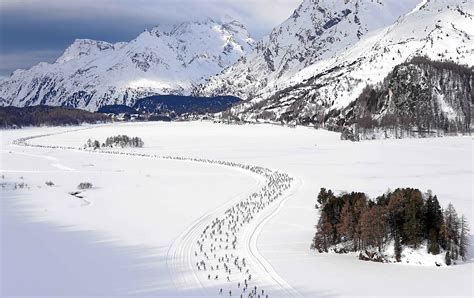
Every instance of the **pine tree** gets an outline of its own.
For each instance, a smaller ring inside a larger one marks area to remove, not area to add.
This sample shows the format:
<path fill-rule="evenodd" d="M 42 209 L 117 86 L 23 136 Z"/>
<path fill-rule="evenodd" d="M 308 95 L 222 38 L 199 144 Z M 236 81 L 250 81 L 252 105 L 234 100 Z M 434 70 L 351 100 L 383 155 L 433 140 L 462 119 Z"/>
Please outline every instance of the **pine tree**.
<path fill-rule="evenodd" d="M 360 239 L 361 241 L 359 249 L 366 249 L 367 246 L 370 245 L 370 223 L 370 210 L 371 209 L 367 208 L 361 214 L 358 227 L 360 231 Z"/>
<path fill-rule="evenodd" d="M 445 248 L 447 252 L 447 259 L 452 260 L 456 260 L 458 251 L 457 244 L 459 232 L 458 231 L 458 220 L 456 211 L 451 203 L 450 203 L 446 209 L 444 213 L 444 222 L 442 230 L 442 237 L 444 238 Z"/>
<path fill-rule="evenodd" d="M 394 252 L 397 263 L 401 261 L 401 256 L 402 248 L 401 246 L 399 233 L 395 233 L 394 240 Z"/>
<path fill-rule="evenodd" d="M 443 222 L 443 216 L 442 211 L 436 196 L 433 197 L 430 191 L 427 195 L 426 205 L 424 218 L 425 232 L 425 237 L 429 240 L 428 247 L 428 252 L 435 255 L 440 253 L 440 248 L 439 250 L 440 243 L 440 232 Z"/>
<path fill-rule="evenodd" d="M 329 248 L 332 244 L 331 240 L 332 238 L 332 232 L 333 228 L 328 217 L 327 216 L 324 212 L 321 212 L 321 215 L 319 219 L 318 223 L 316 227 L 317 231 L 313 239 L 313 241 L 312 248 L 316 249 L 320 252 L 327 252 Z"/>
<path fill-rule="evenodd" d="M 386 220 L 385 211 L 383 207 L 379 206 L 376 205 L 371 208 L 371 212 L 370 212 L 372 223 L 372 228 L 371 230 L 374 243 L 374 245 L 378 247 L 379 252 L 383 251 L 382 250 L 382 247 L 384 243 L 384 239 L 387 231 L 386 224 Z"/>
<path fill-rule="evenodd" d="M 325 205 L 330 196 L 330 193 L 332 196 L 332 192 L 330 189 L 328 193 L 326 190 L 326 188 L 321 188 L 317 198 L 317 202 L 321 205 Z"/>
<path fill-rule="evenodd" d="M 404 239 L 405 243 L 414 247 L 417 248 L 419 244 L 421 244 L 423 237 L 422 225 L 421 220 L 423 212 L 423 200 L 421 192 L 417 190 L 408 190 L 407 194 L 408 198 L 405 210 L 404 221 L 403 225 Z"/>
<path fill-rule="evenodd" d="M 404 219 L 404 211 L 407 199 L 405 198 L 402 190 L 398 189 L 392 193 L 388 194 L 389 200 L 387 208 L 387 215 L 391 233 L 393 235 L 397 235 L 401 238 Z"/>
<path fill-rule="evenodd" d="M 445 261 L 446 265 L 450 266 L 452 263 L 450 254 L 449 250 L 447 250 L 445 256 Z"/>
<path fill-rule="evenodd" d="M 374 207 L 368 208 L 362 213 L 360 221 L 361 227 L 361 236 L 364 246 L 369 247 L 377 247 L 379 251 L 381 251 L 386 230 L 385 219 L 383 207 L 375 205 Z"/>
<path fill-rule="evenodd" d="M 460 225 L 460 229 L 459 242 L 460 240 L 459 247 L 459 254 L 463 261 L 467 261 L 467 252 L 469 245 L 469 233 L 470 229 L 467 221 L 465 216 L 463 215 L 461 216 Z"/>
<path fill-rule="evenodd" d="M 430 233 L 428 245 L 428 253 L 430 253 L 434 255 L 436 255 L 440 253 L 439 243 L 438 242 L 438 238 L 437 234 L 435 230 L 431 230 Z"/>
<path fill-rule="evenodd" d="M 341 211 L 341 214 L 339 223 L 337 226 L 337 230 L 338 234 L 342 236 L 345 240 L 353 240 L 354 235 L 355 231 L 355 225 L 353 213 L 349 200 L 346 200 Z"/>
<path fill-rule="evenodd" d="M 354 237 L 354 249 L 355 251 L 361 248 L 361 234 L 362 233 L 361 229 L 360 220 L 362 212 L 367 208 L 367 199 L 365 195 L 359 195 L 354 199 L 353 208 L 354 226 L 355 230 Z"/>

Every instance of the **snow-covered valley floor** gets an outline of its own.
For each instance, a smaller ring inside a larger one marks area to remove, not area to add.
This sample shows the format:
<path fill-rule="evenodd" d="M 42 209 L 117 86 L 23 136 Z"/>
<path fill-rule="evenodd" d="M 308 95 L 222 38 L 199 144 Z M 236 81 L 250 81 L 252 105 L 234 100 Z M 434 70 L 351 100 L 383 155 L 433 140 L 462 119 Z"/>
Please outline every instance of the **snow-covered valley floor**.
<path fill-rule="evenodd" d="M 1 225 L 1 296 L 25 295 L 41 296 L 64 295 L 86 296 L 109 295 L 218 296 L 219 289 L 232 290 L 233 297 L 240 293 L 237 284 L 248 278 L 247 269 L 253 274 L 250 284 L 266 291 L 270 297 L 277 295 L 318 297 L 323 296 L 473 296 L 473 261 L 447 268 L 363 262 L 351 256 L 319 254 L 309 249 L 318 215 L 314 207 L 319 189 L 325 187 L 340 191 L 362 191 L 374 196 L 397 187 L 414 187 L 435 192 L 444 207 L 451 201 L 458 211 L 466 215 L 473 227 L 472 180 L 472 137 L 373 141 L 354 143 L 340 141 L 338 134 L 320 130 L 262 125 L 229 126 L 202 122 L 186 123 L 134 123 L 74 128 L 37 128 L 1 131 L 1 157 L 0 170 L 2 176 Z M 229 250 L 228 261 L 205 260 L 214 270 L 199 268 L 194 264 L 202 256 L 197 241 L 205 240 L 204 252 L 223 253 L 224 249 L 213 249 L 207 239 L 215 239 L 202 231 L 216 219 L 227 220 L 222 233 L 231 232 L 227 224 L 239 224 L 229 239 L 238 238 L 236 249 Z M 102 154 L 64 148 L 82 147 L 88 138 L 101 140 L 119 134 L 142 137 L 145 148 L 115 150 L 114 154 Z M 252 218 L 245 222 L 238 218 L 239 202 L 245 202 L 251 194 L 258 194 L 262 205 L 252 205 Z M 272 202 L 262 192 L 273 177 L 284 177 L 274 184 L 284 191 Z M 224 273 L 223 264 L 232 266 L 236 256 L 240 257 L 237 262 L 242 268 L 242 257 L 247 259 L 243 272 Z M 79 194 L 82 198 L 70 195 L 80 182 L 91 182 L 95 187 Z M 45 136 L 28 140 L 29 146 L 13 145 L 15 139 L 46 134 Z M 12 185 L 25 182 L 29 187 L 14 190 Z M 184 159 L 164 159 L 159 156 L 179 157 Z M 55 186 L 45 186 L 46 181 L 53 181 Z M 283 188 L 289 178 L 291 186 Z"/>

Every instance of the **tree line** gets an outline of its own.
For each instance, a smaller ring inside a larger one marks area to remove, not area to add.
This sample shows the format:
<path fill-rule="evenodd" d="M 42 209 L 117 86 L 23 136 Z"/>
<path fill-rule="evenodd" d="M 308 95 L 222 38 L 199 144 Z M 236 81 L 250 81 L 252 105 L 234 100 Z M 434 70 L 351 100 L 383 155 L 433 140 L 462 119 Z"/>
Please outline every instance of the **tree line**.
<path fill-rule="evenodd" d="M 14 107 L 0 107 L 0 127 L 5 128 L 20 128 L 26 126 L 41 126 L 46 125 L 50 126 L 71 125 L 78 125 L 84 123 L 89 123 L 93 124 L 107 122 L 111 119 L 105 115 L 98 113 L 94 113 L 78 109 L 63 107 L 58 107 L 39 105 L 41 106 L 22 107 L 24 108 Z"/>
<path fill-rule="evenodd" d="M 386 245 L 393 241 L 394 245 L 394 256 L 400 263 L 403 247 L 418 248 L 426 242 L 428 253 L 436 255 L 444 252 L 446 265 L 450 265 L 458 260 L 466 260 L 469 243 L 469 228 L 465 215 L 459 216 L 451 203 L 444 211 L 441 207 L 436 196 L 430 192 L 424 193 L 417 189 L 409 188 L 401 188 L 384 194 L 373 200 L 368 199 L 367 195 L 359 192 L 345 193 L 337 196 L 330 190 L 322 188 L 319 193 L 317 199 L 321 213 L 316 229 L 317 230 L 312 242 L 312 248 L 322 252 L 328 252 L 331 247 L 345 242 L 347 248 L 355 252 L 370 249 L 375 249 L 381 252 Z"/>

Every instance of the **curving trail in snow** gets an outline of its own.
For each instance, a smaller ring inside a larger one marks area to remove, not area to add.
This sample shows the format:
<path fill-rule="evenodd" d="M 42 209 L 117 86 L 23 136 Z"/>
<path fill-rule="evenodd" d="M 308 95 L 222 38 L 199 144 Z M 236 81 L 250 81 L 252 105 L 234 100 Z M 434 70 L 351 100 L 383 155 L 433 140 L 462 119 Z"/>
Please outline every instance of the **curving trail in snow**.
<path fill-rule="evenodd" d="M 270 264 L 259 252 L 257 245 L 257 240 L 264 225 L 283 208 L 285 202 L 292 198 L 301 186 L 302 181 L 285 174 L 262 167 L 242 164 L 233 162 L 204 159 L 154 155 L 128 152 L 110 149 L 93 151 L 76 147 L 40 145 L 31 144 L 27 141 L 59 133 L 32 136 L 15 140 L 14 145 L 64 150 L 87 151 L 92 153 L 131 156 L 135 157 L 164 159 L 208 164 L 212 166 L 222 166 L 241 171 L 254 177 L 258 183 L 258 190 L 249 195 L 242 194 L 234 199 L 201 216 L 180 235 L 173 242 L 168 249 L 167 258 L 168 269 L 176 288 L 184 294 L 189 290 L 198 291 L 205 295 L 241 295 L 247 297 L 294 296 L 302 296 L 279 276 Z M 64 131 L 60 134 L 68 133 L 72 131 Z"/>
<path fill-rule="evenodd" d="M 270 208 L 257 220 L 253 226 L 248 229 L 246 236 L 244 239 L 244 243 L 248 243 L 247 247 L 248 253 L 251 257 L 254 263 L 260 267 L 260 272 L 264 272 L 266 277 L 270 279 L 274 284 L 278 285 L 281 294 L 291 297 L 295 297 L 302 296 L 299 292 L 288 284 L 285 280 L 281 278 L 271 265 L 260 253 L 257 246 L 257 241 L 264 226 L 269 221 L 284 207 L 285 203 L 295 195 L 301 187 L 304 182 L 300 179 L 296 179 L 295 183 L 293 183 L 287 194 L 282 197 L 276 205 Z"/>
<path fill-rule="evenodd" d="M 231 206 L 241 201 L 244 197 L 245 192 L 231 200 L 203 215 L 193 223 L 180 235 L 175 239 L 168 249 L 167 257 L 167 263 L 176 289 L 184 291 L 190 289 L 204 289 L 206 286 L 199 277 L 195 267 L 195 256 L 193 256 L 195 250 L 195 246 L 202 232 L 216 216 L 224 213 Z M 252 175 L 256 179 L 259 190 L 263 186 L 265 181 L 259 176 L 252 173 L 246 173 Z M 203 290 L 201 294 L 205 294 Z"/>

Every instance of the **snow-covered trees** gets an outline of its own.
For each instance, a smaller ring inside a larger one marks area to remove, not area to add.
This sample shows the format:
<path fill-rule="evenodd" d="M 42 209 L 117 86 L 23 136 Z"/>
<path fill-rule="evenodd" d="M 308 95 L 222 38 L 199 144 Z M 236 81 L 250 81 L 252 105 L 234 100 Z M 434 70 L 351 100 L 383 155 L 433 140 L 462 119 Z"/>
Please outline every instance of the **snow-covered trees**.
<path fill-rule="evenodd" d="M 401 260 L 403 248 L 408 247 L 416 250 L 422 245 L 426 245 L 427 252 L 434 255 L 444 252 L 446 264 L 450 265 L 454 262 L 461 259 L 465 260 L 469 243 L 469 228 L 464 215 L 460 219 L 451 203 L 443 213 L 436 196 L 430 192 L 423 194 L 420 190 L 409 188 L 395 190 L 378 197 L 374 200 L 369 200 L 365 194 L 353 192 L 336 196 L 329 190 L 322 188 L 318 196 L 318 201 L 321 205 L 321 213 L 312 245 L 313 248 L 321 252 L 327 252 L 332 248 L 338 252 L 374 250 L 381 254 L 387 245 L 393 245 L 393 254 L 397 262 Z M 381 260 L 379 255 L 376 260 Z"/>
<path fill-rule="evenodd" d="M 138 137 L 130 137 L 126 135 L 118 135 L 116 136 L 108 137 L 105 142 L 101 145 L 99 141 L 97 140 L 91 141 L 93 140 L 89 139 L 88 140 L 84 146 L 84 148 L 88 148 L 99 149 L 102 147 L 119 147 L 123 148 L 127 147 L 140 148 L 144 146 L 144 143 L 142 139 Z"/>
<path fill-rule="evenodd" d="M 108 147 L 136 147 L 140 148 L 143 147 L 144 143 L 142 139 L 138 137 L 130 137 L 126 135 L 117 135 L 119 136 L 108 137 L 105 142 L 105 146 Z"/>

